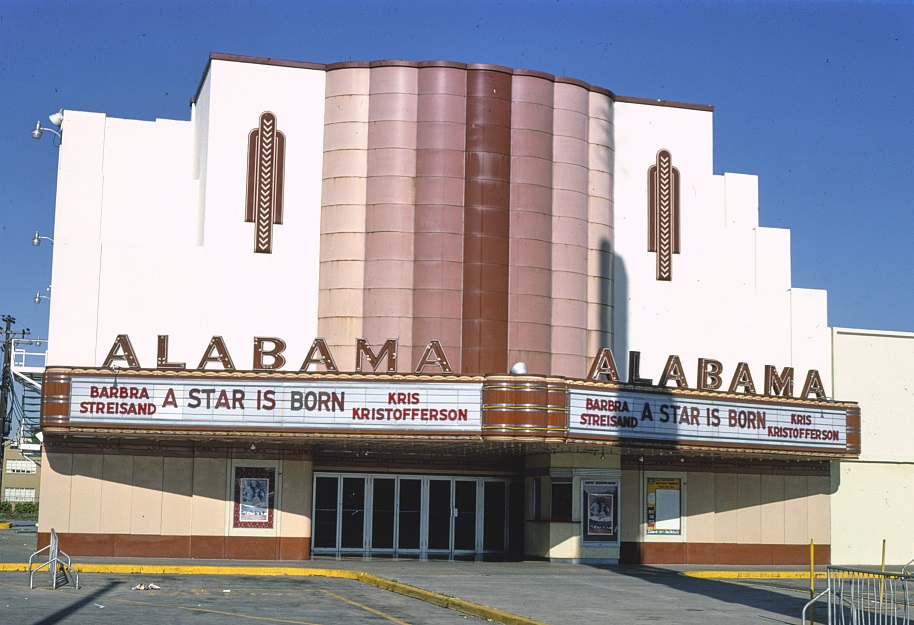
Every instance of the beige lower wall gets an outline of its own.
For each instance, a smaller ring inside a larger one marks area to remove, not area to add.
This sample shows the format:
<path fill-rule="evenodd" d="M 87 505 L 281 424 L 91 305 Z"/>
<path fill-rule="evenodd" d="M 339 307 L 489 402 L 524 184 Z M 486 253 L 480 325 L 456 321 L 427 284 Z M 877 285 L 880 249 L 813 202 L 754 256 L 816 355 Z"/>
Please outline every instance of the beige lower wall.
<path fill-rule="evenodd" d="M 162 491 L 161 526 L 163 535 L 183 536 L 192 534 L 192 516 L 189 512 L 193 499 L 194 458 L 174 458 L 162 459 Z"/>
<path fill-rule="evenodd" d="M 830 482 L 828 475 L 788 475 L 772 473 L 740 473 L 691 471 L 685 472 L 635 471 L 622 471 L 622 542 L 675 541 L 696 543 L 798 545 L 813 541 L 817 544 L 832 543 L 831 529 Z M 647 536 L 645 522 L 645 488 L 642 478 L 653 477 L 679 477 L 682 481 L 682 534 L 677 537 Z"/>
<path fill-rule="evenodd" d="M 279 517 L 279 522 L 283 536 L 311 536 L 311 520 L 313 476 L 313 462 L 309 460 L 294 461 L 287 459 L 283 461 L 283 468 L 280 480 L 283 497 Z"/>
<path fill-rule="evenodd" d="M 192 504 L 188 512 L 191 519 L 191 535 L 199 536 L 204 535 L 219 536 L 227 534 L 226 522 L 227 512 L 231 495 L 228 483 L 229 458 L 194 458 L 192 481 L 193 487 Z"/>
<path fill-rule="evenodd" d="M 590 561 L 618 561 L 620 552 L 619 547 L 587 546 L 581 543 L 581 522 L 567 523 L 527 522 L 525 526 L 525 551 L 527 556 L 557 560 Z"/>
<path fill-rule="evenodd" d="M 39 527 L 44 531 L 48 531 L 52 528 L 62 532 L 70 532 L 70 505 L 73 480 L 72 476 L 73 454 L 49 454 L 47 446 L 43 446 L 41 462 L 42 466 L 41 479 L 41 486 L 43 495 L 39 511 Z M 49 457 L 53 458 L 54 462 L 49 462 Z"/>
<path fill-rule="evenodd" d="M 273 466 L 277 469 L 276 510 L 273 529 L 258 533 L 281 537 L 310 537 L 312 462 L 301 457 L 270 460 L 117 454 L 113 453 L 65 453 L 46 447 L 43 456 L 42 486 L 44 497 L 40 505 L 39 532 L 49 532 L 52 528 L 62 533 L 87 534 L 187 536 L 227 536 L 230 530 L 233 497 L 230 474 L 231 466 Z"/>
<path fill-rule="evenodd" d="M 882 544 L 885 539 L 885 562 L 889 565 L 904 565 L 914 557 L 914 505 L 914 465 L 905 463 L 861 462 L 837 462 L 832 464 L 832 478 L 835 494 L 832 498 L 832 563 L 838 565 L 882 565 Z"/>

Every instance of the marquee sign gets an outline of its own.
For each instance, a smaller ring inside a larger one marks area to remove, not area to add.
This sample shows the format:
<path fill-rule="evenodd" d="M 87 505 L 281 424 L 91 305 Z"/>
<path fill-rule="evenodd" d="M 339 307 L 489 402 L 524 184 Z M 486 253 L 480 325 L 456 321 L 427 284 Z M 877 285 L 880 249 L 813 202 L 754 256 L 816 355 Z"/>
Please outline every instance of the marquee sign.
<path fill-rule="evenodd" d="M 758 450 L 831 455 L 855 455 L 860 453 L 860 411 L 856 403 L 787 398 L 685 389 L 658 390 L 652 386 L 547 378 L 539 376 L 492 375 L 483 377 L 407 376 L 377 374 L 332 376 L 306 374 L 162 373 L 156 370 L 111 373 L 101 370 L 78 370 L 52 367 L 46 371 L 42 402 L 43 430 L 113 428 L 178 431 L 192 436 L 197 432 L 223 432 L 228 435 L 263 432 L 336 435 L 404 434 L 433 437 L 450 434 L 528 440 L 557 440 L 585 444 L 600 441 L 630 447 L 696 447 L 751 451 Z"/>
<path fill-rule="evenodd" d="M 568 395 L 569 434 L 604 436 L 624 440 L 674 441 L 680 443 L 716 446 L 732 446 L 814 450 L 833 452 L 846 452 L 848 445 L 847 407 L 820 403 L 781 403 L 733 399 L 724 397 L 679 395 L 632 391 L 571 388 Z"/>
<path fill-rule="evenodd" d="M 71 383 L 68 420 L 70 424 L 109 424 L 183 428 L 194 427 L 261 429 L 412 430 L 432 432 L 479 432 L 481 428 L 480 403 L 481 383 L 426 382 L 413 384 L 349 381 L 212 379 L 139 377 L 126 377 L 113 383 L 110 376 L 74 376 Z"/>

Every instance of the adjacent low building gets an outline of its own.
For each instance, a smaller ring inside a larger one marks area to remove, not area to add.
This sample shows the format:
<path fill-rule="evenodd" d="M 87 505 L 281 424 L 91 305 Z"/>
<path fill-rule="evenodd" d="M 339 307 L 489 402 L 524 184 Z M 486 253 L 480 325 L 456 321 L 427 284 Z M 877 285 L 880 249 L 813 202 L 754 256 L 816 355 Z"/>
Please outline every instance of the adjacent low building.
<path fill-rule="evenodd" d="M 48 363 L 43 385 L 44 457 L 39 542 L 54 528 L 68 554 L 298 560 L 319 556 L 447 558 L 537 558 L 591 562 L 800 564 L 808 561 L 812 541 L 818 563 L 846 553 L 842 488 L 854 480 L 871 415 L 854 400 L 867 398 L 865 377 L 842 367 L 869 357 L 847 334 L 828 328 L 826 292 L 791 287 L 789 231 L 759 227 L 756 177 L 712 172 L 712 107 L 625 97 L 573 79 L 491 65 L 393 61 L 325 65 L 213 54 L 193 99 L 190 121 L 113 119 L 102 114 L 66 110 L 60 154 Z"/>
<path fill-rule="evenodd" d="M 40 494 L 40 464 L 37 460 L 36 455 L 41 446 L 36 442 L 7 440 L 3 442 L 3 472 L 0 482 L 2 486 L 2 495 L 0 501 L 9 502 L 14 510 L 18 504 L 38 504 Z M 22 449 L 21 444 L 27 445 L 28 449 Z"/>

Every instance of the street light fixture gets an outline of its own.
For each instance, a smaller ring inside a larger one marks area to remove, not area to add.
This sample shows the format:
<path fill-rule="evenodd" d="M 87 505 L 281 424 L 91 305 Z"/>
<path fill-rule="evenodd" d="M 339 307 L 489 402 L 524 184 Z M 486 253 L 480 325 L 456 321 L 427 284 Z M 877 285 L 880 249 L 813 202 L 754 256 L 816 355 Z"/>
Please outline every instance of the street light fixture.
<path fill-rule="evenodd" d="M 39 292 L 36 292 L 35 296 L 33 300 L 36 305 L 42 303 L 40 302 L 44 299 L 50 300 L 50 295 L 43 295 Z M 46 290 L 50 292 L 51 287 L 49 286 Z"/>
<path fill-rule="evenodd" d="M 37 229 L 34 236 L 32 240 L 32 246 L 39 246 L 42 240 L 46 240 L 53 245 L 54 241 L 53 238 L 46 236 L 42 236 Z"/>
<path fill-rule="evenodd" d="M 31 133 L 32 137 L 37 140 L 40 139 L 45 131 L 50 132 L 57 136 L 59 141 L 62 140 L 62 130 L 55 130 L 54 128 L 42 127 L 40 121 L 36 121 L 35 127 Z M 64 118 L 64 109 L 61 108 L 59 111 L 50 115 L 49 119 L 52 125 L 59 129 L 61 128 Z"/>

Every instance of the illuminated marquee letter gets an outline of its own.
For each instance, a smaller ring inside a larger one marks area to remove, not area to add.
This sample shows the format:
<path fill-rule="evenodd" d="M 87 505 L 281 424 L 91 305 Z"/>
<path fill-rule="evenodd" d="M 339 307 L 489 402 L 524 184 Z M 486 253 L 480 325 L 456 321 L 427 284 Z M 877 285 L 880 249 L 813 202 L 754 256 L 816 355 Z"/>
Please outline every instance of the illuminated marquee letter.
<path fill-rule="evenodd" d="M 102 366 L 109 369 L 115 361 L 122 361 L 126 362 L 128 368 L 139 368 L 140 366 L 136 357 L 135 352 L 130 342 L 129 337 L 125 334 L 119 334 L 116 338 Z"/>
<path fill-rule="evenodd" d="M 629 365 L 629 371 L 628 384 L 648 385 L 652 385 L 653 379 L 643 378 L 640 377 L 640 352 L 636 351 L 631 351 L 629 354 L 628 367 Z"/>
<path fill-rule="evenodd" d="M 824 401 L 827 399 L 822 381 L 819 372 L 816 370 L 809 370 L 803 389 L 802 394 L 802 399 L 808 399 L 810 394 L 811 393 L 815 395 L 816 399 Z"/>
<path fill-rule="evenodd" d="M 714 359 L 698 358 L 698 384 L 697 388 L 700 390 L 716 390 L 722 387 L 722 379 L 720 375 L 723 370 L 722 363 Z"/>
<path fill-rule="evenodd" d="M 388 339 L 382 347 L 376 356 L 367 340 L 360 338 L 356 340 L 355 368 L 355 372 L 362 373 L 362 356 L 367 359 L 373 371 L 377 371 L 379 365 L 382 358 L 386 356 L 387 366 L 387 373 L 393 373 L 397 371 L 397 351 L 398 347 L 396 339 Z"/>
<path fill-rule="evenodd" d="M 338 369 L 331 353 L 324 339 L 322 338 L 316 338 L 300 368 L 300 371 L 307 371 L 309 366 L 314 365 L 321 365 L 325 367 L 327 372 L 333 373 L 337 373 Z"/>
<path fill-rule="evenodd" d="M 738 388 L 741 386 L 746 394 L 756 394 L 755 387 L 748 364 L 744 362 L 739 362 L 735 371 L 729 389 L 729 393 L 736 393 Z"/>
<path fill-rule="evenodd" d="M 171 369 L 182 370 L 186 368 L 186 364 L 183 362 L 168 362 L 168 353 L 169 335 L 157 335 L 157 368 L 162 369 Z"/>
<path fill-rule="evenodd" d="M 598 380 L 601 375 L 605 375 L 610 382 L 619 383 L 619 376 L 613 354 L 610 348 L 604 347 L 600 351 L 595 357 L 593 361 L 589 372 L 587 378 L 591 380 Z"/>
<path fill-rule="evenodd" d="M 280 369 L 285 365 L 286 361 L 282 354 L 286 347 L 286 343 L 282 339 L 274 337 L 254 337 L 253 365 L 253 369 L 258 370 L 273 370 Z M 272 358 L 272 362 L 269 365 L 264 363 L 264 356 Z M 265 349 L 265 343 L 272 343 L 273 349 Z"/>
<path fill-rule="evenodd" d="M 765 370 L 765 395 L 772 396 L 781 396 L 789 398 L 793 396 L 794 378 L 794 367 L 785 367 L 779 375 L 775 366 L 766 365 Z"/>
<path fill-rule="evenodd" d="M 224 370 L 229 371 L 234 371 L 235 367 L 222 337 L 220 336 L 213 336 L 198 365 L 197 369 L 205 369 L 208 362 L 219 362 Z"/>
<path fill-rule="evenodd" d="M 675 355 L 670 355 L 665 366 L 664 370 L 658 383 L 659 387 L 666 387 L 668 380 L 675 380 L 677 388 L 688 388 L 687 380 L 679 356 Z"/>
<path fill-rule="evenodd" d="M 440 368 L 442 373 L 449 374 L 453 372 L 443 348 L 437 340 L 431 340 L 427 345 L 424 352 L 417 365 L 415 370 L 416 374 L 424 372 L 425 367 L 430 366 L 435 366 Z"/>

